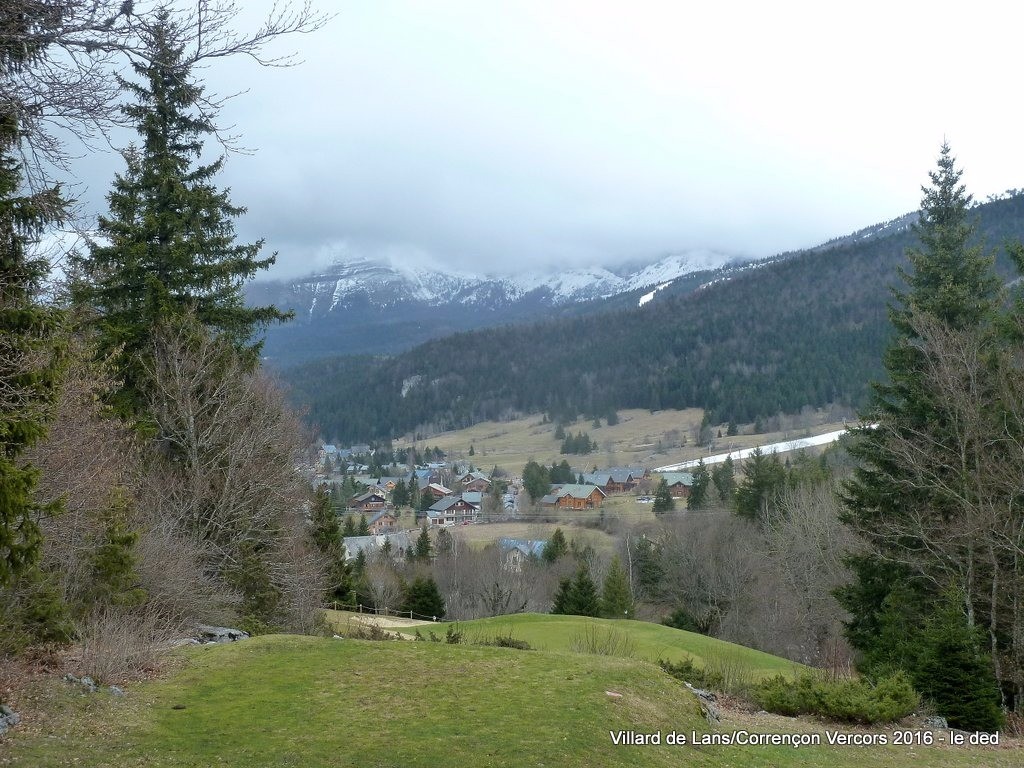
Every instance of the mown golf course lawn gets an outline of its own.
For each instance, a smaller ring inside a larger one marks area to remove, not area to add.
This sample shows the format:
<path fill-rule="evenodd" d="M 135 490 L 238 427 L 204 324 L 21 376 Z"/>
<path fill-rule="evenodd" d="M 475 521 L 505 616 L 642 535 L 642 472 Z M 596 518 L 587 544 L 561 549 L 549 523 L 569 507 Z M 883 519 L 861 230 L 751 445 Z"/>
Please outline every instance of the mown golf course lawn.
<path fill-rule="evenodd" d="M 36 694 L 47 706 L 0 741 L 0 764 L 36 768 L 51 766 L 596 766 L 899 766 L 1020 765 L 1020 755 L 1007 751 L 934 749 L 823 747 L 613 746 L 609 730 L 708 732 L 732 730 L 728 724 L 716 729 L 705 724 L 693 695 L 653 664 L 639 660 L 579 654 L 419 642 L 379 642 L 268 635 L 231 645 L 195 647 L 178 651 L 176 662 L 162 679 L 130 686 L 122 699 L 104 692 L 88 695 L 59 680 L 48 680 Z"/>
<path fill-rule="evenodd" d="M 571 651 L 591 643 L 625 647 L 631 657 L 655 662 L 661 659 L 680 661 L 687 658 L 692 659 L 697 665 L 732 670 L 739 674 L 747 674 L 754 680 L 779 674 L 789 675 L 803 666 L 791 661 L 759 651 L 699 634 L 644 621 L 598 619 L 579 616 L 541 614 L 513 614 L 451 624 L 470 641 L 483 640 L 499 635 L 526 640 L 533 649 L 552 651 Z M 443 636 L 450 624 L 439 624 L 436 628 L 432 626 L 425 628 Z"/>

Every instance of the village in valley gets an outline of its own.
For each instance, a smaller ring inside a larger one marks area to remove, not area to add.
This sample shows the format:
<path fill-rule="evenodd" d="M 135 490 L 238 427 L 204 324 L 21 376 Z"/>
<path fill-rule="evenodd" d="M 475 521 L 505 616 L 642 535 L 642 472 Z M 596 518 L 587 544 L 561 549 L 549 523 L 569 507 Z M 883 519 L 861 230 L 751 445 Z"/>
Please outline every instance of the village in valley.
<path fill-rule="evenodd" d="M 393 457 L 391 451 L 374 449 L 365 444 L 342 447 L 324 442 L 318 448 L 313 485 L 330 497 L 332 509 L 343 522 L 345 556 L 350 560 L 388 557 L 400 563 L 414 550 L 417 536 L 424 531 L 436 539 L 438 531 L 466 526 L 494 526 L 494 538 L 479 534 L 473 539 L 499 547 L 510 566 L 542 554 L 546 541 L 502 535 L 509 529 L 501 523 L 567 523 L 574 526 L 596 526 L 604 521 L 603 507 L 611 496 L 620 504 L 654 507 L 656 490 L 663 481 L 669 497 L 683 508 L 695 479 L 691 472 L 657 472 L 643 466 L 597 468 L 575 473 L 564 460 L 562 472 L 568 471 L 575 481 L 548 483 L 547 492 L 532 500 L 521 476 L 509 476 L 496 467 L 490 473 L 481 471 L 467 459 L 448 459 L 439 448 L 432 451 L 430 461 L 420 464 L 381 464 L 379 456 Z"/>
<path fill-rule="evenodd" d="M 1024 203 L 1017 100 L 1005 97 L 1020 56 L 1013 6 L 886 14 L 717 4 L 319 3 L 314 0 L 4 0 L 0 5 L 0 766 L 495 766 L 1020 768 L 1024 748 Z"/>
<path fill-rule="evenodd" d="M 541 413 L 502 423 L 486 423 L 429 438 L 407 436 L 383 445 L 360 443 L 345 446 L 319 440 L 304 473 L 338 519 L 345 559 L 361 574 L 370 563 L 402 574 L 414 560 L 422 567 L 428 561 L 414 554 L 428 542 L 434 556 L 457 541 L 499 564 L 498 581 L 507 581 L 525 561 L 538 562 L 556 529 L 574 545 L 586 549 L 597 574 L 603 573 L 616 555 L 625 558 L 635 542 L 661 535 L 659 526 L 698 511 L 694 524 L 719 507 L 743 477 L 743 465 L 755 449 L 784 464 L 808 461 L 842 433 L 841 410 L 825 409 L 772 417 L 764 425 L 710 424 L 701 409 L 653 412 L 626 408 L 607 419 L 582 419 L 565 423 Z M 332 601 L 334 606 L 373 611 L 393 610 L 373 589 L 355 590 Z M 553 588 L 549 577 L 522 589 L 541 608 Z M 460 615 L 449 593 L 449 616 L 473 619 L 482 608 L 479 604 Z M 628 578 L 635 578 L 636 564 L 627 563 Z"/>

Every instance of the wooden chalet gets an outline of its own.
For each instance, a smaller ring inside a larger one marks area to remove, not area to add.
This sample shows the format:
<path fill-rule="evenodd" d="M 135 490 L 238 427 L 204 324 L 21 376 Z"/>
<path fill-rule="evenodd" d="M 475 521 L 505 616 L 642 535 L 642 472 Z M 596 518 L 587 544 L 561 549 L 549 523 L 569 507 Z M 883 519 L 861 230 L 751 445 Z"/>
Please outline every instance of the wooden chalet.
<path fill-rule="evenodd" d="M 471 481 L 463 485 L 464 489 L 469 492 L 474 492 L 485 493 L 491 488 L 491 482 L 486 478 L 476 478 Z"/>
<path fill-rule="evenodd" d="M 686 498 L 689 496 L 694 480 L 692 473 L 681 473 L 662 473 L 660 477 L 666 480 L 670 494 L 675 498 Z"/>
<path fill-rule="evenodd" d="M 490 477 L 480 472 L 467 472 L 458 479 L 460 483 L 466 491 L 486 493 L 489 489 L 491 485 Z"/>
<path fill-rule="evenodd" d="M 387 503 L 386 498 L 382 492 L 378 491 L 369 491 L 369 492 L 353 498 L 350 505 L 353 510 L 364 513 L 378 511 L 385 509 Z"/>
<path fill-rule="evenodd" d="M 433 496 L 435 500 L 439 500 L 447 496 L 452 496 L 452 490 L 438 483 L 431 483 L 421 490 L 422 493 L 428 493 Z"/>
<path fill-rule="evenodd" d="M 583 475 L 584 484 L 592 484 L 602 489 L 607 494 L 631 492 L 646 477 L 646 470 L 641 468 L 615 467 L 610 469 Z"/>
<path fill-rule="evenodd" d="M 371 535 L 380 535 L 393 532 L 397 530 L 398 522 L 397 516 L 392 512 L 387 510 L 383 510 L 376 513 L 369 519 L 368 524 L 369 530 Z"/>
<path fill-rule="evenodd" d="M 552 489 L 551 493 L 542 498 L 541 504 L 545 506 L 568 509 L 591 509 L 599 507 L 607 494 L 600 488 L 592 484 L 568 484 Z"/>

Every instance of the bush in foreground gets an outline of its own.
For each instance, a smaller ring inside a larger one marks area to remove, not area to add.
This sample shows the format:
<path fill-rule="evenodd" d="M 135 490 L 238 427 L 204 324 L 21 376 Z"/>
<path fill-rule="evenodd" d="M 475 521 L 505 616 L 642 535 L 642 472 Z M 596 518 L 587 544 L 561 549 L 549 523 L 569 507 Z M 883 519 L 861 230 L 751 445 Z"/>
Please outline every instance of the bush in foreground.
<path fill-rule="evenodd" d="M 788 716 L 808 714 L 839 721 L 868 724 L 895 721 L 912 713 L 919 705 L 919 698 L 907 676 L 900 672 L 873 683 L 862 679 L 829 680 L 813 674 L 805 674 L 792 681 L 779 675 L 763 681 L 754 687 L 753 696 L 758 705 L 768 711 Z"/>

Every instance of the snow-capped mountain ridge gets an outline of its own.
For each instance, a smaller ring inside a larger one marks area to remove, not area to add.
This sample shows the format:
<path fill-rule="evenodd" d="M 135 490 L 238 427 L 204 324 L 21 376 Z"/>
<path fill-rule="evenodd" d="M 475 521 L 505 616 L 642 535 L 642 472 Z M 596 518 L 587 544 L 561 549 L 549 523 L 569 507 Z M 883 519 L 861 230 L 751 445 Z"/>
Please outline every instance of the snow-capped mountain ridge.
<path fill-rule="evenodd" d="M 459 304 L 498 309 L 525 301 L 553 307 L 605 298 L 662 284 L 694 271 L 717 268 L 736 260 L 723 254 L 709 251 L 694 251 L 670 255 L 626 274 L 618 274 L 604 267 L 575 268 L 552 274 L 527 274 L 509 277 L 476 275 L 431 268 L 420 268 L 360 258 L 339 262 L 323 272 L 287 282 L 255 284 L 253 293 L 275 295 L 275 303 L 293 308 L 300 317 L 313 318 L 362 304 L 383 308 L 414 304 L 433 306 Z"/>
<path fill-rule="evenodd" d="M 282 364 L 340 354 L 388 354 L 427 340 L 469 330 L 510 323 L 526 322 L 600 307 L 604 300 L 636 306 L 641 296 L 694 271 L 717 268 L 740 261 L 721 253 L 695 251 L 668 255 L 650 263 L 612 269 L 600 266 L 569 269 L 557 273 L 490 276 L 360 258 L 341 261 L 318 273 L 288 281 L 258 281 L 246 285 L 247 301 L 254 306 L 272 305 L 295 312 L 295 321 L 268 329 L 264 353 L 267 358 Z M 644 303 L 657 299 L 653 293 Z"/>

